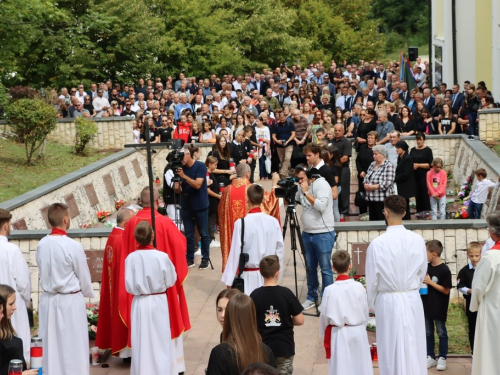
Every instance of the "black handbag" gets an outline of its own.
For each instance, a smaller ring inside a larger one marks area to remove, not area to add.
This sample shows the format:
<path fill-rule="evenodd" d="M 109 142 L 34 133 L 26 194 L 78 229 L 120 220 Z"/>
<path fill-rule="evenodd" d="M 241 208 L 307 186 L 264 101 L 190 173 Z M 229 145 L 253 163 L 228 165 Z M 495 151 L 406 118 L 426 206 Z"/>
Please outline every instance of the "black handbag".
<path fill-rule="evenodd" d="M 244 270 L 244 267 L 249 258 L 248 254 L 243 252 L 244 244 L 244 218 L 241 219 L 242 224 L 241 231 L 241 248 L 239 260 L 238 273 L 232 284 L 232 288 L 237 289 L 244 293 L 244 280 L 241 276 Z"/>
<path fill-rule="evenodd" d="M 367 207 L 366 194 L 366 192 L 363 192 L 358 190 L 355 194 L 355 198 L 354 202 L 355 206 L 362 208 L 363 208 Z"/>

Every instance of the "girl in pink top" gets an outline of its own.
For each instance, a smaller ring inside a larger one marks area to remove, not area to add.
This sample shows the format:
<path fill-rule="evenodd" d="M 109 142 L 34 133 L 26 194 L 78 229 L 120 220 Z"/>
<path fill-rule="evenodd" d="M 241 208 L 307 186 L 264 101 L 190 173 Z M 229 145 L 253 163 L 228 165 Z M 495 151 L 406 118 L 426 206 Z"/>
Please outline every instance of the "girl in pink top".
<path fill-rule="evenodd" d="M 431 210 L 432 220 L 437 220 L 437 215 L 438 203 L 439 205 L 440 219 L 443 220 L 445 219 L 446 211 L 446 197 L 447 177 L 447 173 L 442 169 L 443 165 L 443 160 L 440 158 L 435 158 L 432 162 L 432 168 L 428 171 L 426 175 L 428 192 L 430 199 Z"/>

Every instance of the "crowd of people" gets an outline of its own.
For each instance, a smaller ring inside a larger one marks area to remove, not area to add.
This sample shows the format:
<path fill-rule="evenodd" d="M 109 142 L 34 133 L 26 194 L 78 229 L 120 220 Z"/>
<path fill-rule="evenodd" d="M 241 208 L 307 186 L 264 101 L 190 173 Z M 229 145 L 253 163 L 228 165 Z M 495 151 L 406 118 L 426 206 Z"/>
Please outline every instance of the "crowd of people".
<path fill-rule="evenodd" d="M 418 58 L 413 67 L 415 88 L 409 91 L 407 82 L 401 80 L 399 63 L 384 64 L 377 61 L 338 65 L 333 60 L 329 67 L 320 62 L 303 67 L 299 65 L 287 66 L 234 76 L 230 74 L 197 79 L 181 72 L 177 78 L 138 80 L 137 84 L 121 84 L 110 82 L 92 83 L 89 91 L 81 84 L 70 89 L 62 88 L 59 97 L 54 90 L 51 95 L 61 117 L 86 117 L 129 116 L 132 120 L 131 142 L 146 143 L 145 124 L 150 128 L 149 139 L 154 143 L 166 142 L 172 139 L 180 139 L 187 143 L 207 143 L 213 146 L 212 156 L 218 160 L 213 171 L 213 183 L 228 186 L 234 173 L 229 164 L 248 163 L 251 168 L 250 181 L 253 182 L 255 169 L 261 180 L 267 180 L 274 171 L 282 178 L 293 175 L 293 168 L 302 163 L 311 165 L 304 152 L 304 146 L 310 144 L 322 146 L 321 162 L 329 166 L 335 178 L 325 175 L 334 193 L 334 216 L 336 223 L 350 213 L 350 161 L 354 148 L 357 152 L 355 163 L 359 183 L 356 202 L 360 214 L 370 211 L 369 220 L 381 220 L 380 207 L 385 197 L 396 192 L 409 201 L 415 197 L 417 212 L 432 211 L 432 218 L 442 218 L 433 202 L 446 200 L 443 194 L 438 197 L 429 190 L 427 174 L 433 167 L 434 160 L 431 149 L 425 146 L 425 135 L 468 133 L 472 140 L 478 133 L 478 111 L 498 105 L 483 82 L 448 85 L 429 86 L 429 66 Z M 416 136 L 417 146 L 409 150 L 404 141 L 396 148 L 401 136 Z M 217 198 L 215 189 L 211 198 Z M 406 219 L 411 218 L 408 210 Z"/>
<path fill-rule="evenodd" d="M 138 80 L 138 85 L 92 84 L 88 93 L 82 85 L 54 96 L 60 117 L 131 116 L 134 142 L 183 140 L 181 165 L 165 168 L 163 197 L 169 217 L 158 214 L 159 194 L 146 186 L 141 193 L 142 210 L 137 213 L 122 207 L 105 249 L 96 345 L 124 359 L 132 358 L 131 374 L 154 373 L 180 374 L 185 371 L 183 333 L 191 328 L 183 284 L 199 250 L 201 271 L 212 267 L 209 248 L 221 246 L 222 282 L 228 287 L 216 298 L 217 317 L 223 328 L 219 345 L 212 349 L 206 374 L 292 374 L 295 349 L 293 327 L 304 324 L 302 311 L 316 307 L 321 312 L 320 329 L 329 362 L 329 374 L 372 374 L 366 330 L 369 306 L 376 312 L 379 367 L 384 374 L 425 374 L 430 367 L 446 369 L 447 345 L 446 318 L 452 275 L 441 259 L 443 247 L 439 241 L 427 241 L 403 227 L 403 220 L 410 218 L 409 200 L 415 196 L 418 211 L 432 210 L 433 219 L 443 218 L 447 179 L 442 162 L 425 143 L 426 134 L 450 134 L 468 131 L 472 139 L 477 129 L 477 112 L 493 103 L 484 84 L 448 87 L 427 87 L 428 66 L 417 60 L 414 69 L 417 88 L 408 93 L 407 83 L 399 81 L 399 64 L 367 63 L 326 67 L 320 62 L 304 68 L 284 65 L 274 70 L 237 76 L 210 77 L 199 81 L 179 73 L 179 79 Z M 52 232 L 40 241 L 36 254 L 41 292 L 39 308 L 44 370 L 52 375 L 89 373 L 87 324 L 84 297 L 94 297 L 83 246 L 67 236 L 70 218 L 68 206 L 57 202 L 47 209 Z M 490 241 L 482 261 L 475 242 L 468 245 L 470 264 L 460 272 L 460 290 L 468 300 L 469 336 L 474 351 L 473 374 L 483 374 L 485 366 L 494 360 L 498 337 L 488 332 L 490 324 L 498 324 L 493 312 L 499 288 L 490 288 L 497 271 L 496 241 L 500 240 L 500 214 L 494 213 L 487 216 Z M 10 289 L 0 287 L 0 375 L 11 359 L 21 359 L 26 372 L 29 353 L 29 327 L 24 317 L 31 290 L 29 270 L 19 248 L 7 242 L 11 215 L 0 209 L 0 283 L 10 285 Z M 357 152 L 356 165 L 359 184 L 355 204 L 373 220 L 386 220 L 387 232 L 371 242 L 367 253 L 366 270 L 367 293 L 350 276 L 350 258 L 347 250 L 332 253 L 336 238 L 335 223 L 350 213 L 350 162 L 353 147 Z M 302 240 L 305 250 L 307 295 L 302 304 L 291 291 L 277 284 L 283 271 L 284 245 L 277 188 L 282 180 L 293 176 L 294 200 L 301 205 Z M 485 169 L 475 171 L 478 182 L 471 195 L 471 218 L 478 218 L 489 190 L 500 185 L 488 180 Z M 252 182 L 258 164 L 260 180 L 272 179 L 270 192 Z M 213 147 L 206 160 L 201 162 L 199 143 L 210 143 Z M 416 136 L 416 147 L 410 149 L 401 136 Z M 434 351 L 434 325 L 440 340 L 438 357 Z M 60 355 L 71 351 L 71 361 Z M 221 243 L 214 238 L 218 227 Z M 143 134 L 146 123 L 151 134 Z"/>

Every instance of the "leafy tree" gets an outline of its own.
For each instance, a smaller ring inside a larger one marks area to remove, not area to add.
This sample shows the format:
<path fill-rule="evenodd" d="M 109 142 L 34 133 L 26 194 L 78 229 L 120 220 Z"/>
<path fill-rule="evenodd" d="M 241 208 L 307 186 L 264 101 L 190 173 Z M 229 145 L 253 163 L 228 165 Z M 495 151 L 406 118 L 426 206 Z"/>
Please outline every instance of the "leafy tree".
<path fill-rule="evenodd" d="M 416 35 L 423 35 L 424 41 L 427 34 L 428 21 L 427 17 L 428 11 L 428 1 L 400 0 L 372 0 L 371 13 L 372 18 L 380 20 L 380 27 L 382 31 L 387 33 L 392 32 L 405 36 Z"/>
<path fill-rule="evenodd" d="M 85 149 L 89 142 L 93 140 L 98 130 L 96 123 L 89 118 L 79 117 L 75 119 L 76 134 L 75 141 L 75 153 L 78 155 L 85 155 Z"/>
<path fill-rule="evenodd" d="M 38 150 L 43 143 L 48 134 L 56 128 L 56 112 L 54 107 L 39 99 L 20 99 L 10 104 L 7 108 L 7 117 L 10 121 L 11 126 L 15 133 L 23 135 L 26 153 L 27 164 L 31 164 L 32 159 L 34 152 Z"/>

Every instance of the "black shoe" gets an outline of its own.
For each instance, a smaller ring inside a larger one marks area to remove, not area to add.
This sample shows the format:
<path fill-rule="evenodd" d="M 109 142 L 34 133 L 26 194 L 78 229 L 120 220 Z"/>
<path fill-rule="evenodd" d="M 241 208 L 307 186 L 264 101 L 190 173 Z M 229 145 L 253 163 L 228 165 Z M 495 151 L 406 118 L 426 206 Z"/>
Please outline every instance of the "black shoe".
<path fill-rule="evenodd" d="M 208 269 L 209 267 L 209 263 L 208 259 L 202 259 L 199 267 L 200 270 Z"/>
<path fill-rule="evenodd" d="M 470 140 L 474 140 L 475 138 L 475 136 L 471 135 L 467 138 Z"/>
<path fill-rule="evenodd" d="M 131 357 L 127 357 L 129 358 L 123 358 L 123 363 L 127 364 L 131 364 Z"/>
<path fill-rule="evenodd" d="M 187 260 L 188 269 L 189 268 L 195 267 L 195 264 L 193 260 Z"/>

